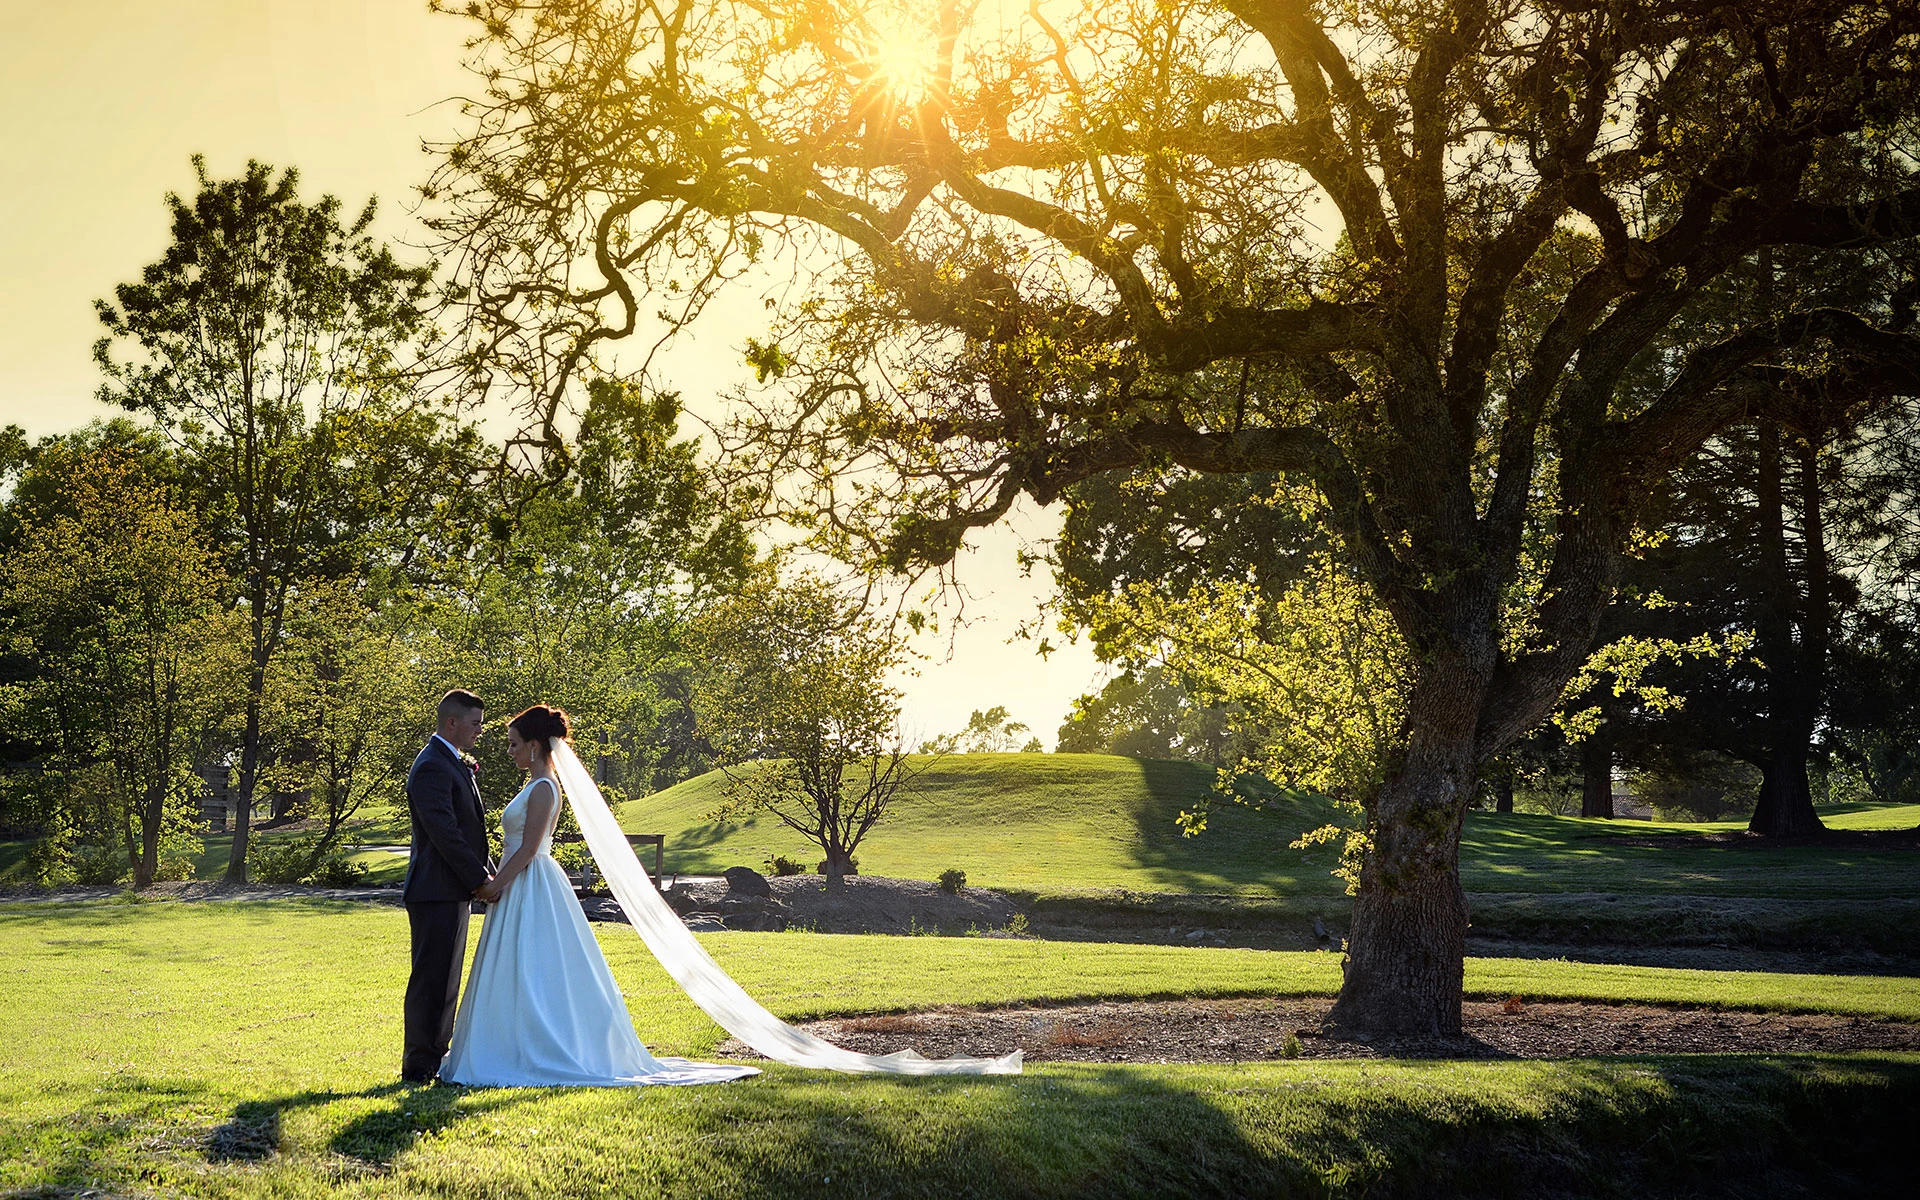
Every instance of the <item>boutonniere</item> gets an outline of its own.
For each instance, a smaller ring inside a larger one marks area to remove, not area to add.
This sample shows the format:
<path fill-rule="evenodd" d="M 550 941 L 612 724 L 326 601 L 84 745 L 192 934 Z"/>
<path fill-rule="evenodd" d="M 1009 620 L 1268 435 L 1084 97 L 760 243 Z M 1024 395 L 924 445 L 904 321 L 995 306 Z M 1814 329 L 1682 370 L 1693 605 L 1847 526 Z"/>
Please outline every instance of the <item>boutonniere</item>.
<path fill-rule="evenodd" d="M 480 765 L 477 759 L 467 753 L 461 753 L 460 759 L 477 781 L 480 770 Z"/>

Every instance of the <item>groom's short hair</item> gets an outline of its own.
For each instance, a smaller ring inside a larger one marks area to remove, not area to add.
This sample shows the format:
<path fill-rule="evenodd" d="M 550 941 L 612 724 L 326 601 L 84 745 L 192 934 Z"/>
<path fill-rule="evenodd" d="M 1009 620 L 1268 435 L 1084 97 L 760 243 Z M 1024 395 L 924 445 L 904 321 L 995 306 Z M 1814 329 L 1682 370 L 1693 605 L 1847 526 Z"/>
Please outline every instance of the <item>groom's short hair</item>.
<path fill-rule="evenodd" d="M 456 713 L 461 713 L 484 710 L 484 703 L 477 695 L 463 689 L 452 689 L 445 693 L 437 705 L 436 712 L 437 721 L 443 722 Z"/>

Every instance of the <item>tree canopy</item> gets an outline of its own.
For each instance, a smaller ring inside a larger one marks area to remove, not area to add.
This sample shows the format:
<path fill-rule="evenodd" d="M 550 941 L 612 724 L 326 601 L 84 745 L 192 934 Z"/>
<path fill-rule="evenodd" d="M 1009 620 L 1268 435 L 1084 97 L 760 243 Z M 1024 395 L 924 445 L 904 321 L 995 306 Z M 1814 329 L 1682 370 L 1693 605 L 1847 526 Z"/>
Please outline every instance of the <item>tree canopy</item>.
<path fill-rule="evenodd" d="M 191 199 L 168 194 L 172 240 L 162 256 L 95 306 L 106 333 L 94 346 L 105 377 L 100 399 L 151 416 L 186 452 L 186 466 L 201 480 L 205 523 L 228 559 L 228 573 L 245 613 L 250 664 L 229 881 L 244 881 L 250 815 L 259 774 L 266 681 L 284 637 L 289 603 L 303 581 L 355 574 L 380 533 L 391 533 L 438 456 L 407 454 L 409 426 L 418 425 L 401 365 L 406 347 L 422 328 L 429 268 L 404 265 L 369 232 L 376 210 L 372 200 L 348 220 L 332 195 L 307 204 L 298 197 L 298 173 L 251 161 L 237 179 L 214 179 L 196 156 L 197 191 Z"/>
<path fill-rule="evenodd" d="M 477 2 L 475 130 L 451 149 L 428 192 L 448 210 L 438 229 L 459 250 L 475 380 L 522 387 L 536 432 L 578 400 L 571 381 L 610 342 L 683 323 L 750 264 L 781 254 L 802 272 L 747 351 L 765 386 L 744 393 L 730 443 L 776 509 L 838 553 L 892 568 L 950 561 L 966 532 L 1102 473 L 1165 462 L 1206 474 L 1280 473 L 1313 487 L 1342 564 L 1390 617 L 1410 659 L 1405 730 L 1368 805 L 1368 845 L 1337 1021 L 1383 1030 L 1455 1031 L 1467 911 L 1454 867 L 1459 826 L 1480 766 L 1541 720 L 1585 661 L 1648 491 L 1717 431 L 1761 413 L 1793 424 L 1920 386 L 1920 349 L 1902 302 L 1796 308 L 1750 294 L 1737 332 L 1662 341 L 1673 322 L 1734 266 L 1773 246 L 1847 263 L 1913 237 L 1920 211 L 1912 165 L 1920 10 L 1860 0 L 1572 5 L 1536 0 L 1313 4 L 1292 0 L 1034 4 L 1023 14 L 958 4 Z M 1641 387 L 1622 387 L 1630 367 L 1658 353 Z"/>

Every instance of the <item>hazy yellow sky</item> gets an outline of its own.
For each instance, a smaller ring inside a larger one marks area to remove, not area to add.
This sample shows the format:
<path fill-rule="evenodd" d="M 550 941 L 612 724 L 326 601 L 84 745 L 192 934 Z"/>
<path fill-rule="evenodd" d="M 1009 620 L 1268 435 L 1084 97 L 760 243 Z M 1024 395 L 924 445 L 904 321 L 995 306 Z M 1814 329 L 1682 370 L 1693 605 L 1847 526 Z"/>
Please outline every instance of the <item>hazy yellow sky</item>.
<path fill-rule="evenodd" d="M 98 381 L 90 353 L 99 330 L 91 304 L 163 252 L 167 234 L 162 195 L 194 186 L 189 156 L 203 152 L 216 176 L 235 174 L 249 157 L 300 168 L 303 196 L 336 193 L 350 208 L 377 194 L 388 237 L 410 237 L 406 203 L 428 167 L 418 142 L 454 130 L 458 114 L 444 101 L 467 85 L 459 60 L 465 21 L 429 14 L 422 0 L 0 0 L 0 309 L 0 423 L 20 424 L 33 436 L 59 432 L 109 412 L 91 398 Z M 928 734 L 958 729 L 972 709 L 1004 703 L 1050 745 L 1073 697 L 1092 686 L 1097 667 L 1084 647 L 1068 647 L 1043 663 L 1026 643 L 1006 644 L 1015 626 L 1034 612 L 1039 590 L 1013 566 L 1014 532 L 997 529 L 961 562 L 972 621 L 949 654 L 945 638 L 920 647 L 935 657 L 906 683 L 909 723 Z M 661 371 L 695 405 L 746 375 L 736 348 L 710 333 L 666 352 Z M 1018 524 L 1028 537 L 1044 536 L 1055 523 L 1030 513 Z"/>

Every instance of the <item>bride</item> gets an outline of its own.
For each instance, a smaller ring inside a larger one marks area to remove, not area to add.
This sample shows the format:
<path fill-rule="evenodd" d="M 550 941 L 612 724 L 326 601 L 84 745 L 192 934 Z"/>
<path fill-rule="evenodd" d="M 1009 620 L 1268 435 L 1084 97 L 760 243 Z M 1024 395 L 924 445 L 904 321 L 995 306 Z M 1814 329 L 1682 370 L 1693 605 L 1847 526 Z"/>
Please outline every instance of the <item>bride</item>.
<path fill-rule="evenodd" d="M 495 1086 L 624 1086 L 718 1082 L 758 1074 L 757 1067 L 652 1057 L 637 1038 L 623 1000 L 563 872 L 549 852 L 562 792 L 572 805 L 584 838 L 629 923 L 685 994 L 729 1033 L 774 1062 L 843 1072 L 918 1075 L 1021 1073 L 1024 1054 L 930 1060 L 909 1049 L 878 1056 L 845 1050 L 780 1020 L 741 989 L 682 923 L 641 868 L 598 787 L 568 741 L 568 718 L 558 709 L 535 704 L 508 723 L 509 749 L 530 780 L 501 813 L 506 861 L 476 897 L 491 902 L 440 1077 L 453 1083 Z"/>
<path fill-rule="evenodd" d="M 561 798 L 553 751 L 567 746 L 568 720 L 559 709 L 536 704 L 508 722 L 508 747 L 516 764 L 531 776 L 501 814 L 505 859 L 495 877 L 475 896 L 490 903 L 441 1078 L 453 1083 L 489 1086 L 627 1086 L 718 1082 L 759 1074 L 752 1066 L 708 1064 L 651 1056 L 636 1036 L 624 1001 L 562 869 L 550 855 Z"/>

